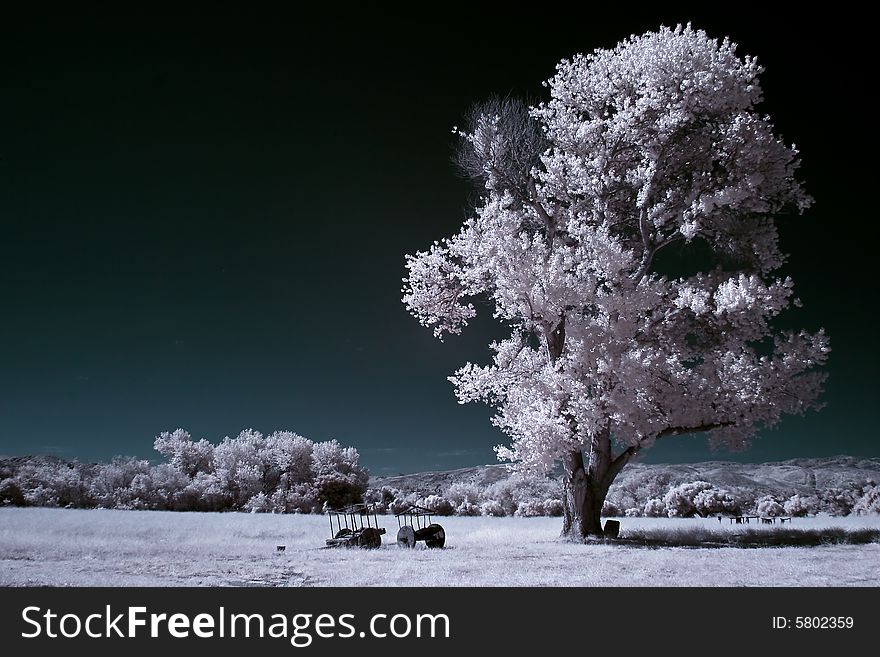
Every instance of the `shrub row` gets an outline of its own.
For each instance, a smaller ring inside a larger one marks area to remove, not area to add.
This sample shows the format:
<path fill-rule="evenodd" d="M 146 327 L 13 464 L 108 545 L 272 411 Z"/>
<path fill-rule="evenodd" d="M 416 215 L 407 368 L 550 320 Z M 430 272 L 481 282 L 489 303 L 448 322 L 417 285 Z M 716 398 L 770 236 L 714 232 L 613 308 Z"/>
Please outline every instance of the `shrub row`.
<path fill-rule="evenodd" d="M 823 512 L 839 516 L 854 513 L 880 513 L 880 487 L 870 482 L 826 489 L 813 496 L 796 494 L 784 499 L 770 495 L 756 497 L 732 493 L 705 481 L 695 481 L 671 486 L 663 492 L 654 489 L 654 494 L 636 505 L 632 497 L 612 493 L 604 504 L 603 515 L 607 517 L 704 517 L 717 515 L 806 516 Z M 465 483 L 455 483 L 440 492 L 426 494 L 419 491 L 403 491 L 387 486 L 368 490 L 364 499 L 375 504 L 379 510 L 397 513 L 413 504 L 430 509 L 438 515 L 482 516 L 561 516 L 563 511 L 561 487 L 557 481 L 515 476 L 486 487 Z M 622 499 L 630 503 L 626 507 L 621 503 Z"/>
<path fill-rule="evenodd" d="M 258 512 L 312 513 L 361 501 L 368 482 L 368 472 L 359 465 L 359 454 L 354 448 L 341 446 L 336 441 L 314 442 L 289 431 L 277 431 L 267 436 L 249 428 L 234 438 L 227 437 L 216 446 L 203 439 L 195 442 L 187 431 L 180 429 L 173 432 L 164 432 L 155 439 L 154 447 L 167 461 L 152 466 L 149 461 L 119 456 L 108 463 L 88 464 L 75 462 L 36 460 L 0 469 L 0 503 L 27 506 L 95 507 L 129 509 L 199 510 L 204 511 L 235 510 Z"/>

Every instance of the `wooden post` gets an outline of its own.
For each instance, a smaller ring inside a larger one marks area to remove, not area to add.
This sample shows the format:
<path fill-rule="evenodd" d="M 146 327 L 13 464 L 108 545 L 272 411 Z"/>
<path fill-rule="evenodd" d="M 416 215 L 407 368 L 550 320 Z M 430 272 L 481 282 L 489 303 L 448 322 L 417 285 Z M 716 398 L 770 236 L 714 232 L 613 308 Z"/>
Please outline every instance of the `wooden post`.
<path fill-rule="evenodd" d="M 614 539 L 618 538 L 620 529 L 620 522 L 616 520 L 612 520 L 608 519 L 610 520 L 606 520 L 603 530 L 604 537 Z"/>

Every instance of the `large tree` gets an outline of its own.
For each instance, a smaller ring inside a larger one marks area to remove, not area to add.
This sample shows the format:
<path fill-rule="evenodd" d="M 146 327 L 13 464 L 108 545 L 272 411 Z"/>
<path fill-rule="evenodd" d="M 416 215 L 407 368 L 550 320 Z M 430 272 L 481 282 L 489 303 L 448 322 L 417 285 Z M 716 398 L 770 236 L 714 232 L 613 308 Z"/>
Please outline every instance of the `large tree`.
<path fill-rule="evenodd" d="M 709 38 L 703 31 L 681 26 L 630 38 L 613 48 L 563 60 L 548 83 L 550 99 L 531 107 L 514 100 L 495 100 L 473 110 L 460 134 L 459 166 L 479 184 L 479 200 L 458 234 L 408 258 L 403 300 L 410 312 L 439 337 L 460 331 L 476 313 L 474 301 L 481 298 L 494 306 L 494 316 L 512 330 L 509 337 L 490 346 L 495 354 L 491 366 L 465 365 L 451 378 L 460 402 L 485 401 L 497 410 L 492 422 L 510 437 L 511 445 L 496 448 L 499 457 L 529 469 L 564 468 L 564 534 L 573 538 L 601 535 L 600 512 L 609 487 L 622 468 L 640 452 L 667 436 L 705 432 L 713 444 L 741 450 L 759 430 L 776 425 L 782 416 L 817 407 L 828 346 L 823 332 L 781 331 L 772 325 L 779 313 L 795 304 L 792 280 L 774 275 L 783 263 L 773 216 L 801 212 L 812 202 L 796 178 L 798 152 L 776 136 L 770 119 L 756 109 L 762 98 L 758 77 L 762 70 L 753 57 L 738 57 L 734 43 Z M 689 263 L 692 271 L 670 273 L 664 252 L 676 253 L 675 264 Z"/>

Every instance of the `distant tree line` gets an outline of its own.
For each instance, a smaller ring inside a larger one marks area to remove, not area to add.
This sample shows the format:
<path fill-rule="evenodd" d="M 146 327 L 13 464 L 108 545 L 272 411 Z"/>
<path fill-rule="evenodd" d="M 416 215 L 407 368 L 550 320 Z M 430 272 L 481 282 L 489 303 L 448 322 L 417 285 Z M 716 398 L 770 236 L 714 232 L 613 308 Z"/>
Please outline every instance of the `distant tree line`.
<path fill-rule="evenodd" d="M 286 513 L 317 513 L 363 501 L 374 504 L 380 512 L 396 513 L 414 504 L 431 509 L 438 515 L 483 516 L 560 516 L 564 512 L 560 480 L 516 474 L 489 485 L 458 482 L 427 491 L 403 490 L 388 486 L 368 488 L 369 476 L 354 447 L 343 447 L 336 441 L 314 442 L 290 431 L 277 431 L 267 436 L 250 428 L 215 445 L 203 439 L 196 441 L 183 428 L 157 435 L 153 446 L 165 460 L 159 464 L 131 457 L 116 457 L 108 463 L 91 464 L 53 459 L 0 459 L 0 505 L 197 511 L 240 511 Z M 824 512 L 833 516 L 880 513 L 880 488 L 872 479 L 826 487 L 811 494 L 763 495 L 742 488 L 731 492 L 708 481 L 683 482 L 664 472 L 631 477 L 611 488 L 602 510 L 603 516 L 688 517 L 741 514 L 806 516 Z"/>
<path fill-rule="evenodd" d="M 146 460 L 129 457 L 116 457 L 108 463 L 95 464 L 34 458 L 15 465 L 10 459 L 0 466 L 0 504 L 27 506 L 54 506 L 84 508 L 149 509 L 184 511 L 233 511 L 313 513 L 362 501 L 369 479 L 368 471 L 359 465 L 359 454 L 355 448 L 342 446 L 336 441 L 314 442 L 290 431 L 277 431 L 267 436 L 250 428 L 215 445 L 204 439 L 195 441 L 187 431 L 179 429 L 172 432 L 163 432 L 154 440 L 154 447 L 166 461 L 155 466 Z"/>
<path fill-rule="evenodd" d="M 794 494 L 790 496 L 760 495 L 743 491 L 730 492 L 707 481 L 675 483 L 668 474 L 633 479 L 612 489 L 603 506 L 602 515 L 608 517 L 705 517 L 718 515 L 805 516 L 825 513 L 835 516 L 880 513 L 880 487 L 870 480 L 826 488 L 812 495 Z M 367 490 L 365 499 L 377 505 L 379 509 L 395 513 L 413 504 L 429 508 L 439 515 L 484 516 L 559 516 L 563 513 L 561 484 L 558 480 L 515 475 L 487 486 L 465 483 L 454 483 L 436 492 L 404 491 L 388 486 Z"/>

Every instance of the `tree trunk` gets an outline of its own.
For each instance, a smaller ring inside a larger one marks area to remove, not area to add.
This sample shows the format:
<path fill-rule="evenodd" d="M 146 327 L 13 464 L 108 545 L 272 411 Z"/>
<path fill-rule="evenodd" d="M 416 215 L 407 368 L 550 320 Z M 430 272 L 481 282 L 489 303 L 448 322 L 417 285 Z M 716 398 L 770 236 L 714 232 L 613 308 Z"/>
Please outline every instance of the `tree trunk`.
<path fill-rule="evenodd" d="M 583 466 L 583 453 L 578 450 L 570 453 L 564 461 L 563 504 L 563 528 L 562 535 L 571 538 L 582 538 L 589 533 L 589 526 L 586 521 L 585 511 L 593 506 L 585 504 L 588 497 L 589 487 L 586 473 Z M 597 535 L 601 535 L 601 527 L 599 530 Z"/>
<path fill-rule="evenodd" d="M 563 490 L 564 497 L 563 504 L 564 513 L 562 536 L 575 540 L 582 540 L 588 536 L 599 537 L 603 535 L 600 516 L 608 490 L 603 484 L 605 472 L 594 472 L 585 466 L 582 452 L 578 450 L 570 453 L 565 461 L 565 474 Z"/>
<path fill-rule="evenodd" d="M 604 429 L 592 437 L 589 463 L 585 465 L 582 449 L 573 450 L 564 458 L 563 505 L 563 537 L 581 541 L 590 536 L 599 537 L 603 535 L 600 516 L 610 484 L 631 456 L 631 449 L 621 454 L 619 458 L 612 460 L 611 445 L 611 426 L 609 422 Z M 566 336 L 566 318 L 563 312 L 557 323 L 545 325 L 544 331 L 550 362 L 556 362 L 563 352 Z M 576 423 L 573 417 L 567 416 L 572 435 L 576 435 Z"/>
<path fill-rule="evenodd" d="M 583 452 L 579 449 L 571 451 L 564 460 L 564 469 L 563 504 L 564 508 L 563 537 L 575 540 L 582 540 L 588 536 L 599 537 L 603 535 L 600 516 L 610 485 L 637 450 L 633 447 L 622 452 L 616 458 L 612 458 L 610 435 L 610 424 L 605 430 L 594 436 L 591 442 L 589 462 L 585 464 Z"/>

